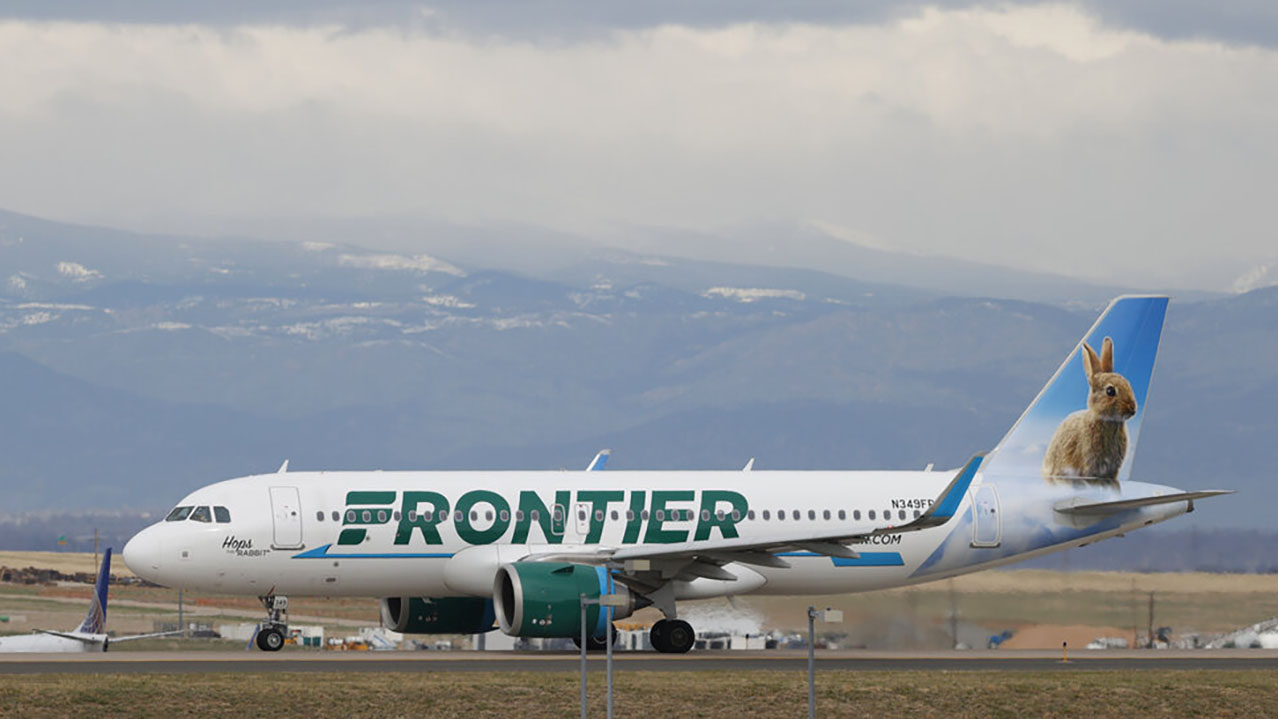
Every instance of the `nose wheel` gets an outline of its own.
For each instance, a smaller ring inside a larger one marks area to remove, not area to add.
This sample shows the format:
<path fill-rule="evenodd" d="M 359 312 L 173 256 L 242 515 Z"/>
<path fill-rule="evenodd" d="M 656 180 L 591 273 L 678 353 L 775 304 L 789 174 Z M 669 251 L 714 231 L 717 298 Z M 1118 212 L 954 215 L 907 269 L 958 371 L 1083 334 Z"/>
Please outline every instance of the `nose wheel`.
<path fill-rule="evenodd" d="M 685 653 L 692 649 L 695 642 L 695 631 L 688 622 L 677 619 L 662 619 L 655 623 L 650 630 L 650 642 L 654 649 L 662 653 Z"/>
<path fill-rule="evenodd" d="M 256 645 L 260 650 L 272 652 L 278 651 L 283 647 L 288 630 L 287 611 L 288 602 L 287 598 L 282 596 L 268 595 L 259 598 L 267 610 L 267 619 L 259 625 L 255 640 Z"/>

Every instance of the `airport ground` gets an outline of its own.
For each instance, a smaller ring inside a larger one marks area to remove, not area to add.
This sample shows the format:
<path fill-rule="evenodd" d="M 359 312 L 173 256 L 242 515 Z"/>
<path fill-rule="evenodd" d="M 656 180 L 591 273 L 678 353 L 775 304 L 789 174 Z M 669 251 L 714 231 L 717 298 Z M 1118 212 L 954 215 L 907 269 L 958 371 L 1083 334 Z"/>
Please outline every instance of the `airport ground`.
<path fill-rule="evenodd" d="M 520 717 L 524 719 L 578 715 L 578 675 L 574 672 L 500 672 L 197 674 L 55 674 L 0 677 L 0 717 L 122 717 L 139 718 L 277 716 L 394 718 L 399 717 Z M 818 717 L 902 716 L 907 717 L 1084 717 L 1088 719 L 1130 719 L 1134 717 L 1266 717 L 1278 715 L 1278 676 L 1272 671 L 1044 671 L 1022 672 L 980 671 L 819 671 L 817 682 Z M 617 671 L 615 705 L 618 717 L 806 717 L 806 683 L 803 671 L 632 672 Z M 603 673 L 593 673 L 589 689 L 590 716 L 604 716 Z"/>
<path fill-rule="evenodd" d="M 1154 629 L 1169 625 L 1177 636 L 1222 634 L 1278 615 L 1278 575 L 1241 574 L 1073 572 L 1016 569 L 983 572 L 915 587 L 860 594 L 819 597 L 740 597 L 734 602 L 714 601 L 690 603 L 685 608 L 694 624 L 737 623 L 795 632 L 804 630 L 808 604 L 844 610 L 844 624 L 825 628 L 846 648 L 925 650 L 950 648 L 955 625 L 965 643 L 980 649 L 989 635 L 1012 630 L 1006 649 L 1057 649 L 1064 640 L 1077 649 L 1099 635 L 1139 639 L 1148 634 L 1152 593 Z M 92 587 L 83 584 L 31 585 L 0 583 L 0 622 L 0 633 L 25 633 L 37 628 L 70 628 L 80 621 Z M 152 632 L 157 622 L 177 620 L 177 592 L 163 588 L 117 585 L 111 588 L 109 627 L 118 634 Z M 291 600 L 292 622 L 323 625 L 330 636 L 341 636 L 378 623 L 377 601 L 367 599 L 296 598 Z M 255 622 L 264 614 L 255 598 L 186 593 L 184 597 L 185 619 L 213 624 Z M 68 573 L 92 571 L 92 554 L 0 552 L 0 566 L 38 566 Z M 119 651 L 135 650 L 229 648 L 228 643 L 166 640 L 117 645 Z M 116 576 L 130 576 L 122 561 L 112 564 Z M 652 612 L 648 610 L 635 616 L 640 625 Z M 950 623 L 951 610 L 957 610 L 958 621 Z"/>

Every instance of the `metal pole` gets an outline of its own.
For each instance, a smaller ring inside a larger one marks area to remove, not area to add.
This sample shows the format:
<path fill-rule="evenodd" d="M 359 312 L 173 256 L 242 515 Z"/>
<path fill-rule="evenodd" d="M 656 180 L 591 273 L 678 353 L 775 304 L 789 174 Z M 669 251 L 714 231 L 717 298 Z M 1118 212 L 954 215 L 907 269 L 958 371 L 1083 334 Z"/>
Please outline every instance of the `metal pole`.
<path fill-rule="evenodd" d="M 580 685 L 580 713 L 581 719 L 587 719 L 587 637 L 586 594 L 579 595 L 580 603 L 581 631 L 581 641 L 580 648 L 581 652 Z"/>
<path fill-rule="evenodd" d="M 808 610 L 809 649 L 808 654 L 808 713 L 809 719 L 814 719 L 815 715 L 814 664 L 814 630 L 815 608 L 809 605 Z"/>
<path fill-rule="evenodd" d="M 607 615 L 607 623 L 605 627 L 606 655 L 607 693 L 606 714 L 608 719 L 613 719 L 613 645 L 612 619 L 614 612 L 614 608 L 610 605 L 606 607 Z"/>

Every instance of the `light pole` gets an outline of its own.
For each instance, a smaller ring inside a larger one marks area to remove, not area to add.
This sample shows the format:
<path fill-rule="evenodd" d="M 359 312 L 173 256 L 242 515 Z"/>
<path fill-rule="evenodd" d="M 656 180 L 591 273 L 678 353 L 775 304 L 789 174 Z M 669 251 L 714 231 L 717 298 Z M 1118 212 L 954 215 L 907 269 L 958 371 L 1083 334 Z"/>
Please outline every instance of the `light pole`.
<path fill-rule="evenodd" d="M 815 637 L 814 626 L 816 621 L 821 621 L 825 623 L 841 623 L 843 619 L 842 611 L 829 608 L 822 610 L 816 610 L 814 606 L 809 606 L 807 611 L 808 621 L 808 713 L 809 719 L 815 719 Z"/>
<path fill-rule="evenodd" d="M 615 593 L 606 593 L 593 600 L 583 594 L 579 595 L 580 601 L 581 633 L 580 648 L 581 652 L 580 713 L 582 719 L 587 719 L 587 648 L 588 644 L 587 623 L 587 606 L 597 606 L 606 612 L 605 636 L 606 654 L 606 679 L 607 689 L 606 710 L 608 719 L 613 719 L 613 641 L 612 620 L 616 607 L 625 604 L 624 597 Z"/>

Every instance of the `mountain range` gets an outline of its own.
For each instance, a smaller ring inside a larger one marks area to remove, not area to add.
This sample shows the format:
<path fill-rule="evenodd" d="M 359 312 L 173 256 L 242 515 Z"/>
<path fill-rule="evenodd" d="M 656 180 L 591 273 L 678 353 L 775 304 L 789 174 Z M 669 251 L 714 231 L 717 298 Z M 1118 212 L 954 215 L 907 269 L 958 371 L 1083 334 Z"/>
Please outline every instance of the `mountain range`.
<path fill-rule="evenodd" d="M 462 252 L 455 234 L 434 243 L 425 235 L 390 250 L 384 238 L 262 240 L 160 236 L 65 224 L 0 211 L 0 480 L 7 490 L 1 514 L 41 510 L 164 509 L 195 487 L 226 477 L 273 470 L 287 457 L 295 469 L 583 468 L 597 449 L 611 447 L 613 468 L 735 468 L 756 456 L 758 469 L 953 467 L 997 442 L 1094 319 L 1108 297 L 1121 290 L 1000 270 L 883 252 L 817 269 L 721 261 L 620 248 L 580 247 L 521 265 L 512 258 L 533 252 L 526 243 L 507 255 L 491 236 Z M 1236 295 L 1175 297 L 1169 313 L 1133 477 L 1190 488 L 1238 488 L 1239 494 L 1206 502 L 1186 522 L 1206 528 L 1268 528 L 1278 420 L 1278 287 Z"/>

